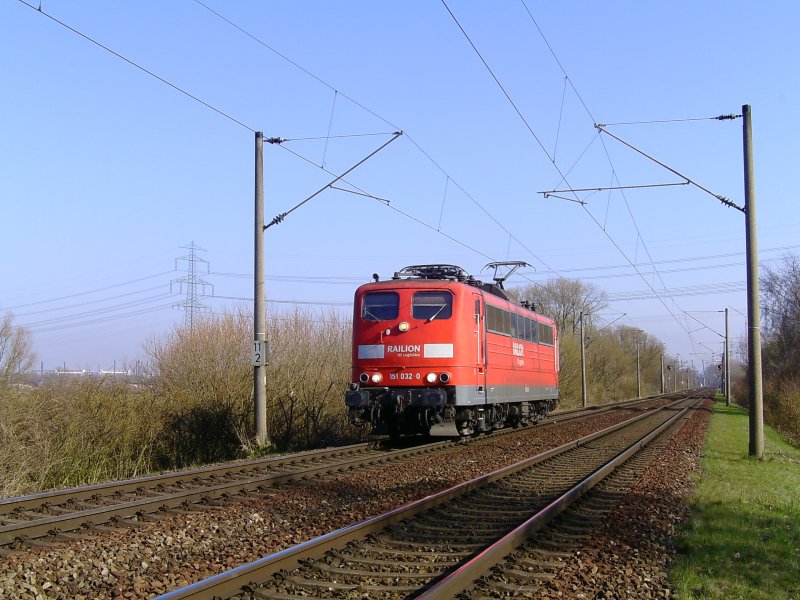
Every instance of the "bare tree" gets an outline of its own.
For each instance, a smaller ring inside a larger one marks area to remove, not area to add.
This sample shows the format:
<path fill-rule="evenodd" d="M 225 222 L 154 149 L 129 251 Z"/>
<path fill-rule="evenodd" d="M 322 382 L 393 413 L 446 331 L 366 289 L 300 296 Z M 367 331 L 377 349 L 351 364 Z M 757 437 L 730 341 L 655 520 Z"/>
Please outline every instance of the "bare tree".
<path fill-rule="evenodd" d="M 796 256 L 786 255 L 782 264 L 774 268 L 766 267 L 761 278 L 762 305 L 764 313 L 764 327 L 763 348 L 765 384 L 764 393 L 765 418 L 767 423 L 778 429 L 795 443 L 800 443 L 800 262 Z"/>
<path fill-rule="evenodd" d="M 6 385 L 12 382 L 16 377 L 25 373 L 31 369 L 35 360 L 35 356 L 32 352 L 30 333 L 26 328 L 13 325 L 13 315 L 8 311 L 0 324 L 0 385 Z"/>
<path fill-rule="evenodd" d="M 795 376 L 800 365 L 800 264 L 795 256 L 786 256 L 782 265 L 774 268 L 765 265 L 764 273 L 761 278 L 761 287 L 764 316 L 764 348 L 766 369 L 780 376 Z"/>
<path fill-rule="evenodd" d="M 578 280 L 561 278 L 552 280 L 540 285 L 530 285 L 515 290 L 519 298 L 533 303 L 536 311 L 546 315 L 553 319 L 561 333 L 576 333 L 579 327 L 581 313 L 588 315 L 587 321 L 591 322 L 593 315 L 607 307 L 607 293 L 593 284 Z"/>

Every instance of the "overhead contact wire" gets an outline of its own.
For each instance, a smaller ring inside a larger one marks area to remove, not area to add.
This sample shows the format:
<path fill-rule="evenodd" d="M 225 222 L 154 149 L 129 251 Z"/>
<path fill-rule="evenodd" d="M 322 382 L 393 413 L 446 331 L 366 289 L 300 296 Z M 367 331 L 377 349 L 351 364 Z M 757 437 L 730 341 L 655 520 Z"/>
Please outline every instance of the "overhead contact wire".
<path fill-rule="evenodd" d="M 549 42 L 543 32 L 541 28 L 528 7 L 525 0 L 521 0 L 522 3 L 531 20 L 563 74 L 568 81 L 575 94 L 593 123 L 597 123 L 597 119 L 595 119 L 591 111 L 579 92 L 569 77 L 563 65 Z M 642 239 L 642 243 L 652 263 L 652 259 L 646 244 L 639 231 L 638 226 L 628 204 L 626 196 L 622 193 L 623 198 L 635 227 L 638 235 Z M 612 168 L 612 173 L 614 170 L 613 162 L 611 159 L 610 154 L 604 140 L 600 135 L 603 147 L 608 161 Z M 688 334 L 688 327 L 683 327 L 676 315 L 667 307 L 662 300 L 661 302 L 676 321 L 680 324 Z M 667 289 L 660 274 L 654 266 L 653 268 L 655 272 L 665 289 Z M 642 274 L 642 278 L 648 285 L 652 289 L 654 289 L 646 280 Z M 591 214 L 586 207 L 582 205 L 587 214 Z M 680 306 L 671 298 L 672 302 L 680 309 Z M 567 181 L 562 173 L 562 178 L 565 182 Z M 607 236 L 609 236 L 603 227 L 602 229 Z M 630 261 L 624 253 L 622 253 L 625 258 Z M 693 345 L 694 343 L 690 335 L 690 340 Z M 560 171 L 556 165 L 556 169 Z M 669 297 L 669 292 L 666 293 Z M 574 165 L 570 170 L 571 171 Z"/>
<path fill-rule="evenodd" d="M 441 0 L 447 11 L 483 64 L 527 128 L 539 146 L 552 163 L 564 182 L 569 185 L 565 175 L 557 165 L 518 108 L 506 90 L 462 26 L 445 1 Z M 649 283 L 645 277 L 618 244 L 602 226 L 575 194 L 576 200 L 581 203 L 582 207 L 613 245 L 637 272 L 643 281 L 651 290 L 680 326 L 689 334 L 689 330 L 670 309 L 663 299 Z M 559 61 L 563 73 L 567 75 Z"/>
<path fill-rule="evenodd" d="M 401 130 L 401 128 L 340 90 L 271 46 L 230 19 L 206 5 L 200 0 L 192 0 L 197 4 L 210 12 L 226 23 L 321 84 L 396 130 Z M 428 153 L 424 150 L 408 132 L 404 130 L 404 137 L 429 161 L 441 172 L 472 202 L 506 233 L 513 236 L 514 240 L 532 256 L 549 270 L 555 272 L 546 262 L 539 257 L 525 244 L 515 236 L 472 196 Z M 296 155 L 310 164 L 332 174 L 308 158 Z"/>
<path fill-rule="evenodd" d="M 38 8 L 23 0 L 18 1 L 53 21 L 58 24 L 108 52 L 184 95 L 244 128 L 255 133 L 255 129 L 189 92 L 121 54 L 71 26 L 43 10 L 40 5 Z"/>
<path fill-rule="evenodd" d="M 262 46 L 329 89 L 337 93 L 363 110 L 387 124 L 395 130 L 402 129 L 383 117 L 336 88 L 324 80 L 302 66 L 263 41 L 240 26 L 220 13 L 211 8 L 199 0 L 192 0 L 197 4 L 204 8 L 257 43 Z"/>
<path fill-rule="evenodd" d="M 563 74 L 569 82 L 571 87 L 593 123 L 598 123 L 581 95 L 569 77 L 565 69 L 524 0 L 521 1 L 531 20 Z M 688 326 L 685 326 L 666 304 L 654 288 L 638 270 L 619 246 L 588 210 L 585 205 L 581 203 L 583 209 L 603 232 L 621 254 L 634 268 L 645 283 L 653 292 L 668 312 L 689 336 L 690 342 L 694 345 Z M 652 258 L 646 244 L 642 238 L 624 193 L 621 193 L 638 235 L 646 252 L 652 263 Z M 605 154 L 614 172 L 614 167 L 610 155 L 604 141 L 600 135 Z M 669 293 L 657 269 L 653 267 L 666 292 L 669 298 Z M 561 176 L 563 181 L 567 182 L 566 178 L 554 161 L 554 166 Z M 675 299 L 669 299 L 680 309 Z M 615 180 L 619 181 L 614 174 Z"/>
<path fill-rule="evenodd" d="M 494 80 L 527 128 L 530 133 L 535 139 L 546 156 L 555 164 L 554 158 L 549 153 L 513 100 L 484 58 L 447 4 L 445 0 L 440 0 L 466 39 L 488 71 Z"/>

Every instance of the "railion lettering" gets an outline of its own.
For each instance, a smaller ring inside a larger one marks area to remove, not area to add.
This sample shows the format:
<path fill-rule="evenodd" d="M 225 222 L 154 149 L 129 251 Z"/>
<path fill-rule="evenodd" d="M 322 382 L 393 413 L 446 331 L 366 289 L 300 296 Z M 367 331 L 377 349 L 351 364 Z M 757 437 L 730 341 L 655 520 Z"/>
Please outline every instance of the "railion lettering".
<path fill-rule="evenodd" d="M 387 350 L 392 353 L 419 353 L 421 350 L 421 345 L 388 345 Z"/>

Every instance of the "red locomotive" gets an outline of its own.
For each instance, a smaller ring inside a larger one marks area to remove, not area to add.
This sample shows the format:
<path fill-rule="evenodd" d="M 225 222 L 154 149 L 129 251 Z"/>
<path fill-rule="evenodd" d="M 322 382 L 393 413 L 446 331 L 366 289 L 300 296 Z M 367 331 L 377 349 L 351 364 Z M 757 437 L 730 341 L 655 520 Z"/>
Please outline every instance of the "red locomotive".
<path fill-rule="evenodd" d="M 558 398 L 558 336 L 552 320 L 510 300 L 502 288 L 503 278 L 495 278 L 495 284 L 484 283 L 473 278 L 459 267 L 451 265 L 417 265 L 404 268 L 387 281 L 380 281 L 376 274 L 374 281 L 356 289 L 354 303 L 352 357 L 352 383 L 345 396 L 351 422 L 359 424 L 372 423 L 372 433 L 396 436 L 418 433 L 428 434 L 434 425 L 451 422 L 461 436 L 537 421 L 553 409 Z M 492 263 L 496 273 L 499 266 L 525 263 Z"/>

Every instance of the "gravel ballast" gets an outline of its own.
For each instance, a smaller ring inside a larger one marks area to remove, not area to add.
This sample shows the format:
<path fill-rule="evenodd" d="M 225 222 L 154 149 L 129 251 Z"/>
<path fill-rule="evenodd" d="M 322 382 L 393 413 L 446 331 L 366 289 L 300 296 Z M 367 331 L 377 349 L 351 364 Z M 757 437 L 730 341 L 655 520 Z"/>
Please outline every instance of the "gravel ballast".
<path fill-rule="evenodd" d="M 277 490 L 272 498 L 255 498 L 228 506 L 172 516 L 135 527 L 95 533 L 53 547 L 28 549 L 0 558 L 0 598 L 142 598 L 151 597 L 226 570 L 468 480 L 638 414 L 636 410 L 623 410 L 551 426 L 525 429 L 506 435 L 491 436 L 432 455 L 289 489 Z M 707 420 L 706 411 L 699 411 L 684 429 L 691 427 L 693 432 L 676 436 L 674 448 L 648 470 L 634 502 L 627 508 L 620 506 L 596 550 L 586 549 L 597 568 L 592 581 L 582 581 L 577 589 L 586 590 L 584 597 L 619 597 L 620 587 L 612 582 L 628 569 L 641 575 L 643 560 L 654 566 L 647 585 L 654 588 L 666 586 L 664 573 L 671 550 L 669 540 L 675 524 L 688 514 L 684 497 L 689 488 L 689 473 L 695 469 Z"/>

